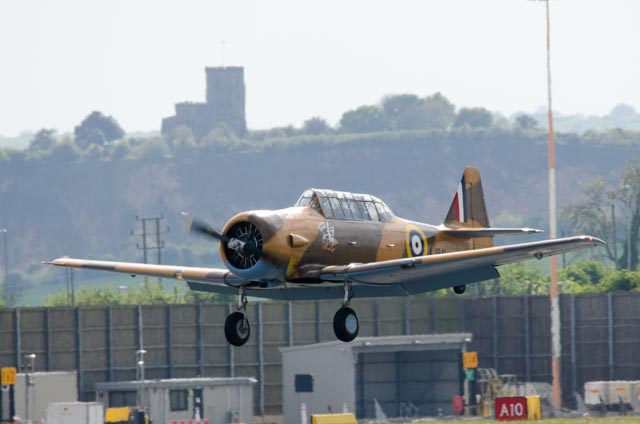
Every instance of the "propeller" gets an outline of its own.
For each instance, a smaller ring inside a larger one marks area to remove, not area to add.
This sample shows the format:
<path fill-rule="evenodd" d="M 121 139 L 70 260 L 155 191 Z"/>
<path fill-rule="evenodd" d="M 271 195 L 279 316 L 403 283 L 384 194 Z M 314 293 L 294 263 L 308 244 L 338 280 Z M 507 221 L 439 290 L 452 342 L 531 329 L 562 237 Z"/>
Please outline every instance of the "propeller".
<path fill-rule="evenodd" d="M 212 237 L 225 243 L 229 243 L 230 239 L 222 234 L 221 232 L 214 227 L 210 225 L 205 221 L 198 218 L 192 216 L 185 212 L 181 212 L 181 215 L 187 219 L 187 228 L 188 232 L 205 236 Z"/>
<path fill-rule="evenodd" d="M 251 222 L 244 222 L 238 223 L 229 229 L 228 235 L 223 234 L 217 229 L 203 220 L 191 216 L 184 212 L 180 214 L 188 219 L 187 226 L 189 232 L 203 236 L 214 238 L 220 241 L 223 245 L 228 257 L 232 264 L 238 268 L 244 269 L 249 268 L 256 264 L 261 257 L 267 257 L 262 248 L 263 241 L 259 230 Z"/>

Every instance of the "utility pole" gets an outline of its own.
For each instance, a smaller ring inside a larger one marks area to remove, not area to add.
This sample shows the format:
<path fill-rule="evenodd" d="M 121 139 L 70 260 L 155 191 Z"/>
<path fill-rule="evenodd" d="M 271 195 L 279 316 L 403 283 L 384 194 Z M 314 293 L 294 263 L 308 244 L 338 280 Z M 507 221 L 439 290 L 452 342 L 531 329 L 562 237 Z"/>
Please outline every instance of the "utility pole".
<path fill-rule="evenodd" d="M 157 250 L 157 264 L 162 264 L 162 259 L 161 250 L 165 247 L 164 242 L 161 238 L 161 234 L 165 234 L 169 232 L 169 228 L 168 226 L 163 230 L 161 230 L 160 221 L 165 218 L 162 213 L 158 216 L 146 217 L 140 217 L 136 215 L 136 221 L 141 222 L 141 233 L 136 233 L 131 229 L 131 235 L 142 237 L 141 243 L 136 243 L 137 248 L 143 251 L 144 264 L 149 263 L 149 257 L 148 255 L 150 250 Z M 151 221 L 156 221 L 154 226 Z M 149 242 L 149 237 L 153 241 Z"/>
<path fill-rule="evenodd" d="M 74 306 L 75 306 L 75 298 L 74 279 L 73 268 L 68 268 L 67 271 L 67 301 L 69 305 Z"/>

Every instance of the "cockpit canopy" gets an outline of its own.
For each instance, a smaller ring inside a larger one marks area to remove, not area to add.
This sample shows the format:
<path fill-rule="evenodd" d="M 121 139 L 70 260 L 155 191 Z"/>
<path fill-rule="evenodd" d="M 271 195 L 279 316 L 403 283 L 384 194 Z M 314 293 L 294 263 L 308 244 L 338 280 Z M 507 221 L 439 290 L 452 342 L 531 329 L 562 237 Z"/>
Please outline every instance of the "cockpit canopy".
<path fill-rule="evenodd" d="M 310 189 L 305 191 L 296 203 L 295 206 L 311 207 L 328 219 L 375 221 L 387 222 L 392 219 L 393 214 L 387 205 L 379 199 L 373 196 L 366 194 L 360 194 L 330 190 L 320 189 Z"/>

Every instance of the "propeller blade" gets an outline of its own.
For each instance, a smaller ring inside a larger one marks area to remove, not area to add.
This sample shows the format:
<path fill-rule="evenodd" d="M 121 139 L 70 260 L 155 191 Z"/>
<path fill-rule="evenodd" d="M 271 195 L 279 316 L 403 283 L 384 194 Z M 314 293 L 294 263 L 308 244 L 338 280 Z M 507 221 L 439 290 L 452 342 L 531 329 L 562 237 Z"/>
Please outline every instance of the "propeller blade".
<path fill-rule="evenodd" d="M 181 212 L 181 215 L 185 216 L 188 220 L 187 225 L 187 231 L 194 234 L 198 234 L 214 238 L 226 243 L 229 239 L 225 236 L 218 230 L 214 227 L 210 225 L 205 221 L 191 216 L 185 212 Z"/>

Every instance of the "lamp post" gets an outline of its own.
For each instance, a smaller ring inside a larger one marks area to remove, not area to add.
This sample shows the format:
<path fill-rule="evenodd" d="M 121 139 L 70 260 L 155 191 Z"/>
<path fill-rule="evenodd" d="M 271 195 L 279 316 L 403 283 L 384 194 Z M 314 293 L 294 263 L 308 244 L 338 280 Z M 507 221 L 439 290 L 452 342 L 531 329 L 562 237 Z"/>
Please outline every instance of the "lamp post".
<path fill-rule="evenodd" d="M 35 362 L 36 354 L 31 353 L 24 356 L 26 362 L 23 366 L 25 373 L 25 419 L 26 423 L 31 423 L 30 416 L 30 392 L 29 387 L 35 384 L 31 380 L 31 373 L 35 371 Z"/>
<path fill-rule="evenodd" d="M 136 381 L 141 382 L 145 380 L 144 357 L 146 350 L 142 349 L 136 350 Z M 142 389 L 139 382 L 138 384 L 137 397 L 137 402 L 138 406 L 142 406 L 142 398 L 141 393 Z"/>

